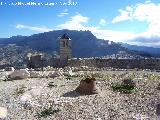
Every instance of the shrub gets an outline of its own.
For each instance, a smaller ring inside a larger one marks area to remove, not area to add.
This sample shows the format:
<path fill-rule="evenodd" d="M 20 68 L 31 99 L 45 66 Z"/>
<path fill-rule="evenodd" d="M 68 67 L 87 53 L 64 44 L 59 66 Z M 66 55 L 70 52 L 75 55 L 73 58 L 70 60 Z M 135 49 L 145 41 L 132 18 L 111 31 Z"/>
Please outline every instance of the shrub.
<path fill-rule="evenodd" d="M 135 84 L 132 80 L 128 79 L 124 79 L 122 83 L 121 84 L 119 83 L 112 83 L 112 86 L 111 86 L 113 90 L 113 91 L 117 91 L 122 93 L 129 94 L 133 93 L 135 90 L 136 89 Z"/>
<path fill-rule="evenodd" d="M 37 114 L 40 119 L 42 117 L 47 118 L 49 116 L 50 116 L 60 111 L 59 109 L 56 110 L 51 107 L 47 108 L 46 108 L 42 111 L 40 111 L 42 112 Z"/>

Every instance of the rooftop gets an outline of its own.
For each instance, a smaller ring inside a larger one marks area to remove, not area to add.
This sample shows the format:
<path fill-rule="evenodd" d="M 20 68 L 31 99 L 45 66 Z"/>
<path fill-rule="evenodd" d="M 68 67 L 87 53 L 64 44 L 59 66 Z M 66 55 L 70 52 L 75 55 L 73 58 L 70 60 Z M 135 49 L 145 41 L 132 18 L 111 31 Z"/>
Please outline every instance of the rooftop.
<path fill-rule="evenodd" d="M 62 35 L 61 39 L 66 39 L 71 40 L 67 34 L 65 33 L 66 34 Z"/>

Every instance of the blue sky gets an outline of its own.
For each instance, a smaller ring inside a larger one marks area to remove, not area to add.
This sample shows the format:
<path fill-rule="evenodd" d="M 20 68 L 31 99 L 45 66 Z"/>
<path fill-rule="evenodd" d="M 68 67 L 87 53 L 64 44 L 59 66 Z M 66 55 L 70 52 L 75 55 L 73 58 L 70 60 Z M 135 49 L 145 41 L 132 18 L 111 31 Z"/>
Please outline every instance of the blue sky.
<path fill-rule="evenodd" d="M 123 42 L 131 44 L 150 46 L 156 47 L 160 47 L 160 13 L 159 15 L 160 7 L 160 0 L 31 0 L 33 1 L 27 0 L 0 0 L 0 27 L 1 29 L 0 34 L 0 38 L 4 38 L 13 36 L 18 35 L 31 35 L 37 33 L 47 32 L 47 31 L 63 29 L 80 30 L 90 30 L 96 37 L 117 42 Z M 40 3 L 42 5 L 29 5 L 27 6 L 23 5 L 30 2 L 35 2 L 36 4 Z M 49 3 L 51 5 L 43 5 Z M 15 5 L 16 3 L 22 5 Z"/>

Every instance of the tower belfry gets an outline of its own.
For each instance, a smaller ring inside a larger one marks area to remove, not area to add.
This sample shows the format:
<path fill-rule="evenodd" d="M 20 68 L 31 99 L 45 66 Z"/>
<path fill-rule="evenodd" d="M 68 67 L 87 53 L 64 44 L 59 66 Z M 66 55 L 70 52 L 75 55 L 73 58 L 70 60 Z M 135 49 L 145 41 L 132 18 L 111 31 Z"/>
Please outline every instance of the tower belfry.
<path fill-rule="evenodd" d="M 63 65 L 63 67 L 68 65 L 68 59 L 71 59 L 71 55 L 72 57 L 71 52 L 71 39 L 67 36 L 69 35 L 65 34 L 61 36 L 60 39 L 60 52 L 59 50 L 60 54 L 60 62 L 62 67 Z"/>

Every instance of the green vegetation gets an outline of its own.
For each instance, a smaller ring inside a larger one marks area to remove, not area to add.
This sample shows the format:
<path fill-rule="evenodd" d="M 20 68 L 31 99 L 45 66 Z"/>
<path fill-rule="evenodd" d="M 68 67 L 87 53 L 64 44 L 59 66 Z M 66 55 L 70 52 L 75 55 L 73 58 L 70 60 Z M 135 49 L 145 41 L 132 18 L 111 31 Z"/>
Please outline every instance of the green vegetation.
<path fill-rule="evenodd" d="M 135 87 L 128 85 L 122 85 L 117 83 L 113 83 L 111 87 L 112 87 L 113 91 L 117 91 L 122 93 L 129 94 L 133 93 L 135 89 Z"/>
<path fill-rule="evenodd" d="M 60 111 L 59 109 L 56 110 L 51 107 L 47 108 L 46 108 L 42 111 L 40 112 L 42 113 L 38 113 L 37 115 L 40 119 L 42 117 L 47 118 L 47 117 L 52 115 Z"/>
<path fill-rule="evenodd" d="M 112 86 L 111 86 L 113 90 L 113 91 L 117 91 L 125 94 L 129 94 L 133 93 L 136 89 L 135 84 L 131 79 L 124 79 L 122 83 L 121 84 L 119 83 L 112 83 Z"/>

